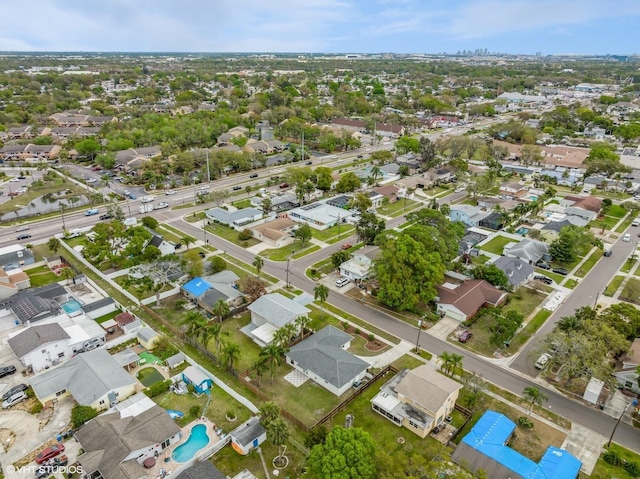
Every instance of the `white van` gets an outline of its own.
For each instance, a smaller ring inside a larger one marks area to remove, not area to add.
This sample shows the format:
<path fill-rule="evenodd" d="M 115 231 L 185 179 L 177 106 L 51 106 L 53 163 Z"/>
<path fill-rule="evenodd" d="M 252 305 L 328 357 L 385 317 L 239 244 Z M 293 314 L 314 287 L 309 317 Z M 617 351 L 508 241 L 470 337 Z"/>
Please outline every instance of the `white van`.
<path fill-rule="evenodd" d="M 342 287 L 346 285 L 350 282 L 349 278 L 345 277 L 342 277 L 335 281 L 337 282 L 335 283 L 337 287 Z"/>
<path fill-rule="evenodd" d="M 634 219 L 631 225 L 632 226 L 639 226 L 640 224 L 640 218 L 635 218 L 637 219 Z"/>
<path fill-rule="evenodd" d="M 149 203 L 154 201 L 154 197 L 150 195 L 145 195 L 147 196 L 143 196 L 141 200 L 142 203 Z"/>
<path fill-rule="evenodd" d="M 544 368 L 551 358 L 551 355 L 547 353 L 543 353 L 538 359 L 535 364 L 536 369 L 542 370 Z"/>

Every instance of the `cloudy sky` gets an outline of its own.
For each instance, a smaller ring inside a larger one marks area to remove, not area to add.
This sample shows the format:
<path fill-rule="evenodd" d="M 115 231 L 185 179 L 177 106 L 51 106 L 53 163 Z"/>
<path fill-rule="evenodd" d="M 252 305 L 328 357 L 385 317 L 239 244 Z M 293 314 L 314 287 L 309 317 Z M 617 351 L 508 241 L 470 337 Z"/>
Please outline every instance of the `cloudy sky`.
<path fill-rule="evenodd" d="M 360 52 L 435 53 L 484 48 L 494 52 L 521 53 L 637 53 L 640 48 L 640 0 L 29 0 L 2 2 L 3 25 L 0 31 L 0 51 L 120 51 L 143 52 L 303 52 L 336 53 Z"/>

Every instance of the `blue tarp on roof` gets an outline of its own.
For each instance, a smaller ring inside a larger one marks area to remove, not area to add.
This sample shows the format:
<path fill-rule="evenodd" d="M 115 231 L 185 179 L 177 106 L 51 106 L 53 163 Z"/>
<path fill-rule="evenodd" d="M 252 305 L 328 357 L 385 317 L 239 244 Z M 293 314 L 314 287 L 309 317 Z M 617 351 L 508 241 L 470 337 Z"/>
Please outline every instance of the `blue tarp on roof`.
<path fill-rule="evenodd" d="M 513 471 L 526 479 L 576 479 L 582 463 L 566 451 L 550 446 L 541 460 L 538 464 L 505 445 L 516 425 L 504 415 L 493 411 L 487 411 L 465 437 L 461 440 L 469 446 Z"/>
<path fill-rule="evenodd" d="M 201 278 L 200 277 L 196 277 L 182 286 L 183 290 L 184 290 L 191 295 L 195 297 L 199 297 L 203 294 L 209 289 L 211 288 L 211 285 Z"/>

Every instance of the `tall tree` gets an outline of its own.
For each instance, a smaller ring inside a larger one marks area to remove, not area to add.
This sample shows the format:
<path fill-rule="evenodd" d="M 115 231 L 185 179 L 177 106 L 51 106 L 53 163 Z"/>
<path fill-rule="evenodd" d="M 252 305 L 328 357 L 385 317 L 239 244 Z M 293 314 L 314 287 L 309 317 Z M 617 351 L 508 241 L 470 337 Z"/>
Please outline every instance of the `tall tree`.
<path fill-rule="evenodd" d="M 221 361 L 229 371 L 233 371 L 233 367 L 236 362 L 239 358 L 241 353 L 239 346 L 235 343 L 229 342 L 224 344 L 221 354 Z"/>
<path fill-rule="evenodd" d="M 314 291 L 314 300 L 319 301 L 323 311 L 325 301 L 327 300 L 329 293 L 329 289 L 325 284 L 318 283 L 314 288 L 313 293 Z"/>
<path fill-rule="evenodd" d="M 262 348 L 259 354 L 259 357 L 266 361 L 269 365 L 270 370 L 271 374 L 271 383 L 273 384 L 276 369 L 282 364 L 283 357 L 287 350 L 273 343 L 263 348 Z"/>
<path fill-rule="evenodd" d="M 302 224 L 295 230 L 294 235 L 295 238 L 301 241 L 303 249 L 306 242 L 312 238 L 312 232 L 311 227 L 307 224 Z"/>
<path fill-rule="evenodd" d="M 545 402 L 548 400 L 548 397 L 535 386 L 528 386 L 524 388 L 522 395 L 530 403 L 530 407 L 528 415 L 530 415 L 535 405 L 541 406 Z"/>
<path fill-rule="evenodd" d="M 261 256 L 257 255 L 254 259 L 253 263 L 252 264 L 255 269 L 256 269 L 257 273 L 257 277 L 260 277 L 260 275 L 264 262 L 263 258 Z"/>
<path fill-rule="evenodd" d="M 56 254 L 60 248 L 61 245 L 59 239 L 55 237 L 51 237 L 47 242 L 47 246 L 49 250 Z"/>
<path fill-rule="evenodd" d="M 375 479 L 378 475 L 375 456 L 376 452 L 376 444 L 370 434 L 359 428 L 350 428 L 334 427 L 327 436 L 324 443 L 315 445 L 311 451 L 308 461 L 310 470 L 318 479 Z"/>
<path fill-rule="evenodd" d="M 219 323 L 221 323 L 226 315 L 230 313 L 230 308 L 227 302 L 223 298 L 219 298 L 214 304 L 212 308 L 212 311 L 217 318 Z"/>
<path fill-rule="evenodd" d="M 189 249 L 189 246 L 194 243 L 195 243 L 196 239 L 189 235 L 186 235 L 181 238 L 182 243 Z"/>

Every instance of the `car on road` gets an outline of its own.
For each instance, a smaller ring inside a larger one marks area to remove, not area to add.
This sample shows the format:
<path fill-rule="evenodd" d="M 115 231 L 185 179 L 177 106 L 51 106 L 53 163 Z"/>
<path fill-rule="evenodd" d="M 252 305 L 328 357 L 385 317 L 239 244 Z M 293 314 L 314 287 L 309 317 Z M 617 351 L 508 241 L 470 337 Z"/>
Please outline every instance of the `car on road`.
<path fill-rule="evenodd" d="M 23 193 L 27 192 L 27 188 L 26 187 L 22 187 L 20 188 L 15 192 L 19 193 Z"/>
<path fill-rule="evenodd" d="M 551 354 L 547 353 L 543 353 L 538 359 L 535 364 L 535 368 L 539 370 L 540 370 L 544 369 L 546 365 L 552 357 Z"/>
<path fill-rule="evenodd" d="M 630 233 L 627 233 L 622 237 L 622 241 L 625 242 L 629 242 L 631 240 L 631 236 Z"/>
<path fill-rule="evenodd" d="M 201 186 L 200 185 L 200 190 L 203 191 L 209 190 L 210 189 L 210 185 L 206 184 Z"/>
<path fill-rule="evenodd" d="M 464 343 L 465 343 L 472 337 L 472 333 L 470 331 L 466 330 L 462 332 L 458 338 L 458 341 Z"/>
<path fill-rule="evenodd" d="M 35 459 L 36 463 L 40 465 L 46 461 L 64 452 L 65 448 L 64 444 L 57 444 L 52 446 L 48 447 L 43 450 L 37 455 Z"/>
<path fill-rule="evenodd" d="M 92 171 L 101 171 L 102 168 L 99 166 L 94 166 L 93 168 L 92 166 Z"/>
<path fill-rule="evenodd" d="M 535 277 L 534 275 L 534 280 L 540 281 L 546 284 L 551 285 L 553 282 L 554 281 L 550 278 L 546 276 L 542 275 L 536 275 Z"/>
<path fill-rule="evenodd" d="M 93 178 L 89 178 L 87 181 L 88 184 L 92 184 L 97 182 L 97 179 Z"/>
<path fill-rule="evenodd" d="M 90 216 L 97 215 L 99 212 L 99 210 L 94 208 L 95 209 L 90 209 L 85 212 L 85 216 Z"/>
<path fill-rule="evenodd" d="M 313 161 L 309 160 L 311 161 L 308 161 L 304 164 L 308 165 L 312 165 L 313 163 Z"/>
<path fill-rule="evenodd" d="M 288 183 L 284 182 L 285 183 L 281 183 L 279 186 L 279 188 L 283 189 L 288 187 L 289 186 Z"/>
<path fill-rule="evenodd" d="M 17 182 L 21 181 L 16 177 L 11 178 L 9 181 L 12 182 Z"/>
<path fill-rule="evenodd" d="M 256 173 L 252 174 L 248 177 L 253 178 L 257 178 L 259 175 Z"/>
<path fill-rule="evenodd" d="M 563 268 L 553 268 L 552 271 L 554 273 L 566 276 L 569 272 L 567 269 Z"/>
<path fill-rule="evenodd" d="M 349 278 L 344 277 L 340 277 L 335 283 L 337 287 L 342 287 L 346 285 L 350 282 Z"/>
<path fill-rule="evenodd" d="M 165 195 L 172 195 L 176 194 L 176 191 L 172 189 L 165 191 Z"/>
<path fill-rule="evenodd" d="M 16 367 L 12 365 L 1 367 L 0 368 L 0 378 L 10 375 L 13 375 L 16 371 Z"/>
<path fill-rule="evenodd" d="M 25 392 L 17 392 L 12 395 L 8 398 L 2 402 L 2 409 L 8 409 L 17 404 L 21 402 L 26 400 L 28 398 Z"/>
<path fill-rule="evenodd" d="M 640 225 L 640 218 L 636 218 L 636 220 L 635 218 L 631 224 L 631 226 L 634 226 L 635 227 Z"/>
<path fill-rule="evenodd" d="M 2 401 L 6 400 L 13 395 L 20 392 L 25 391 L 30 387 L 26 384 L 22 383 L 15 386 L 11 388 L 6 392 L 2 395 Z"/>
<path fill-rule="evenodd" d="M 605 257 L 610 257 L 612 255 L 612 251 L 611 248 L 605 248 L 603 255 Z"/>
<path fill-rule="evenodd" d="M 170 205 L 166 202 L 159 202 L 155 207 L 154 209 L 163 209 L 168 207 Z"/>
<path fill-rule="evenodd" d="M 25 225 L 21 226 L 20 225 L 17 229 L 16 227 L 16 232 L 19 232 L 29 230 L 29 226 Z"/>
<path fill-rule="evenodd" d="M 25 180 L 26 178 L 26 176 L 22 175 L 21 175 L 17 177 L 19 180 Z"/>
<path fill-rule="evenodd" d="M 28 234 L 20 234 L 22 235 L 18 235 L 17 238 L 18 242 L 20 240 L 28 239 L 32 237 L 32 235 Z"/>
<path fill-rule="evenodd" d="M 465 188 L 463 187 L 459 187 L 454 190 L 455 193 L 459 193 L 465 191 Z"/>
<path fill-rule="evenodd" d="M 343 250 L 346 250 L 352 247 L 352 244 L 348 243 L 346 243 L 341 246 L 342 251 Z"/>
<path fill-rule="evenodd" d="M 359 159 L 362 159 L 363 157 L 363 155 L 357 155 L 358 160 Z"/>
<path fill-rule="evenodd" d="M 237 191 L 242 189 L 242 187 L 238 185 L 234 186 L 232 189 L 233 191 Z"/>
<path fill-rule="evenodd" d="M 102 215 L 98 218 L 101 220 L 107 220 L 113 218 L 113 216 L 111 214 L 107 213 Z"/>

